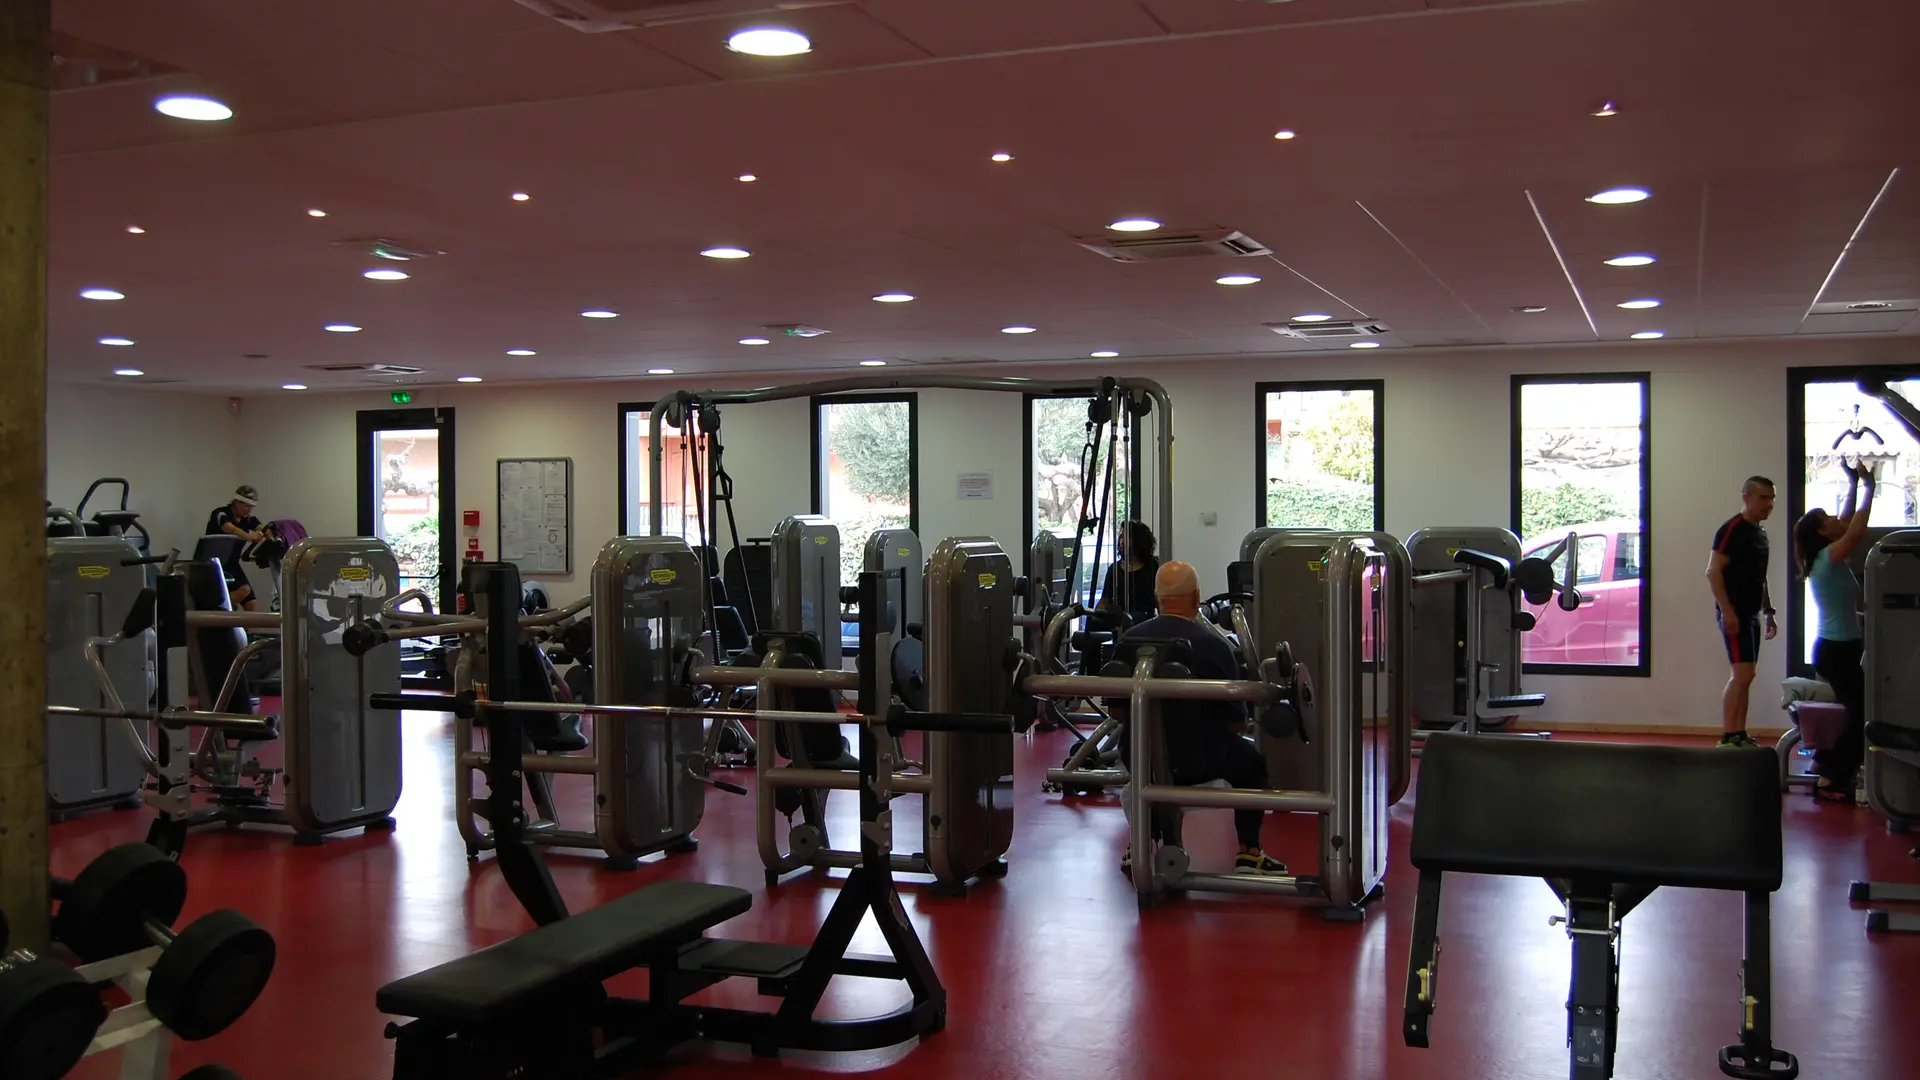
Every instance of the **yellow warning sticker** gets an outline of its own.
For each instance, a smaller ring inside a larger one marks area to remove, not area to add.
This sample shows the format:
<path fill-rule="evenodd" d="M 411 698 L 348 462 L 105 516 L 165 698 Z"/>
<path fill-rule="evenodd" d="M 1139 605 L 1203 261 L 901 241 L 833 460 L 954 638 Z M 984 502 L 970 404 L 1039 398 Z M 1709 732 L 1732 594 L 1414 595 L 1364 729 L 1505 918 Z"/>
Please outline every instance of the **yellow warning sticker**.
<path fill-rule="evenodd" d="M 1307 564 L 1307 568 L 1311 571 L 1317 573 L 1325 570 L 1327 564 L 1324 559 L 1312 559 Z"/>
<path fill-rule="evenodd" d="M 814 541 L 815 545 L 823 546 L 828 543 L 828 538 L 825 536 L 815 536 Z"/>
<path fill-rule="evenodd" d="M 1461 549 L 1456 547 L 1447 549 L 1447 554 L 1449 558 L 1455 557 Z"/>
<path fill-rule="evenodd" d="M 654 584 L 663 585 L 672 585 L 677 579 L 677 571 L 669 568 L 660 568 L 649 571 L 649 578 Z"/>
<path fill-rule="evenodd" d="M 978 576 L 978 584 L 980 588 L 987 589 L 994 588 L 997 583 L 997 575 L 993 573 L 983 573 Z"/>
<path fill-rule="evenodd" d="M 354 582 L 364 582 L 370 580 L 371 572 L 369 568 L 364 566 L 347 566 L 340 569 L 337 575 L 339 580 Z"/>
<path fill-rule="evenodd" d="M 905 547 L 897 548 L 897 555 L 902 558 L 911 558 L 911 548 Z"/>
<path fill-rule="evenodd" d="M 77 569 L 80 577 L 92 579 L 101 579 L 110 576 L 110 568 L 103 566 L 82 566 Z"/>

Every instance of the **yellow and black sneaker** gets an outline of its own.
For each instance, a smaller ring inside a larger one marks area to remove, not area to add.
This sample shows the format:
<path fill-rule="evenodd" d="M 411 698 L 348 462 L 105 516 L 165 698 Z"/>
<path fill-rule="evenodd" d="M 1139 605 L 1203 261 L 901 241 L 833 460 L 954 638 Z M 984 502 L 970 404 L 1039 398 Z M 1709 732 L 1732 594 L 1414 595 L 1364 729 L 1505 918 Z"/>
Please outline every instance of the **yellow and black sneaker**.
<path fill-rule="evenodd" d="M 1286 876 L 1289 868 L 1283 863 L 1269 857 L 1262 851 L 1241 851 L 1235 858 L 1235 873 L 1242 874 L 1272 876 Z"/>
<path fill-rule="evenodd" d="M 1715 746 L 1719 748 L 1754 748 L 1759 745 L 1745 730 L 1724 734 Z"/>

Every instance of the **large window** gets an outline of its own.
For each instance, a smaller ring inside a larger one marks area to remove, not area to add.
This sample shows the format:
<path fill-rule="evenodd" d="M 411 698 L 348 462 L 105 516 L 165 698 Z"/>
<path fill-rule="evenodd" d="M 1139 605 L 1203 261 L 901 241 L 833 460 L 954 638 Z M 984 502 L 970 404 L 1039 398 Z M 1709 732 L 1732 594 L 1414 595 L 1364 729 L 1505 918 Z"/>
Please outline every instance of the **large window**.
<path fill-rule="evenodd" d="M 918 529 L 917 399 L 916 395 L 813 397 L 814 511 L 832 520 L 840 532 L 842 583 L 853 583 L 862 566 L 866 541 L 876 531 L 891 528 Z"/>
<path fill-rule="evenodd" d="M 1788 565 L 1787 621 L 1794 674 L 1811 675 L 1811 649 L 1817 634 L 1817 612 L 1807 588 L 1794 570 L 1790 540 L 1793 523 L 1814 507 L 1836 512 L 1842 507 L 1849 485 L 1843 464 L 1866 465 L 1879 479 L 1866 542 L 1858 548 L 1852 560 L 1857 568 L 1872 543 L 1889 531 L 1920 526 L 1920 444 L 1882 401 L 1860 390 L 1860 377 L 1885 380 L 1890 389 L 1911 401 L 1920 401 L 1920 369 L 1794 369 L 1789 372 L 1789 448 L 1787 518 L 1771 527 L 1773 558 Z"/>
<path fill-rule="evenodd" d="M 1650 608 L 1647 598 L 1650 504 L 1648 403 L 1649 379 L 1645 372 L 1591 375 L 1514 376 L 1512 391 L 1513 524 L 1527 556 L 1543 554 L 1570 536 L 1576 537 L 1577 585 L 1582 603 L 1572 612 L 1555 602 L 1526 606 L 1538 622 L 1522 639 L 1526 670 L 1554 673 L 1646 675 Z M 1564 579 L 1565 553 L 1553 562 L 1557 579 Z"/>
<path fill-rule="evenodd" d="M 1124 418 L 1119 433 L 1119 465 L 1112 471 L 1110 492 L 1104 488 L 1109 479 L 1109 457 L 1115 441 L 1112 428 L 1104 426 L 1090 447 L 1089 397 L 1028 395 L 1025 399 L 1025 427 L 1028 453 L 1026 531 L 1028 542 L 1045 530 L 1061 538 L 1068 550 L 1079 533 L 1083 510 L 1096 523 L 1104 511 L 1109 520 L 1103 532 L 1090 523 L 1082 537 L 1075 597 L 1082 597 L 1115 558 L 1114 522 L 1138 515 L 1129 503 L 1131 493 L 1139 489 L 1138 460 L 1140 425 L 1137 418 Z"/>
<path fill-rule="evenodd" d="M 1384 529 L 1384 384 L 1378 381 L 1265 383 L 1256 386 L 1256 432 L 1259 463 L 1256 521 L 1261 526 L 1335 529 L 1345 531 L 1378 531 Z"/>
<path fill-rule="evenodd" d="M 713 493 L 709 481 L 706 452 L 694 439 L 684 438 L 678 426 L 663 426 L 663 535 L 680 536 L 698 544 L 703 524 L 711 519 L 705 508 L 712 506 Z M 624 403 L 619 406 L 621 440 L 620 471 L 621 499 L 621 535 L 650 535 L 651 494 L 649 490 L 650 416 L 652 403 Z M 711 544 L 713 528 L 709 525 L 706 530 Z"/>

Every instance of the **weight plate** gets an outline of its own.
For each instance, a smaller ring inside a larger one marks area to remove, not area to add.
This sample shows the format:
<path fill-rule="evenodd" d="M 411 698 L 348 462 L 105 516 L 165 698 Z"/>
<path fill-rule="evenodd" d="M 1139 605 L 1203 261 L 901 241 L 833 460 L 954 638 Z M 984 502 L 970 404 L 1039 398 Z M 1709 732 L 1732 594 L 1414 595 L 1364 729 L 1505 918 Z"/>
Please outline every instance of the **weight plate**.
<path fill-rule="evenodd" d="M 239 912 L 227 908 L 207 914 L 185 928 L 163 952 L 154 965 L 147 988 L 147 1005 L 154 1016 L 183 1040 L 196 1041 L 216 1035 L 237 1021 L 262 993 L 273 971 L 277 948 L 270 933 Z"/>
<path fill-rule="evenodd" d="M 109 1013 L 99 994 L 70 967 L 59 961 L 21 952 L 0 963 L 0 1075 L 10 1080 L 58 1080 L 78 1064 Z"/>
<path fill-rule="evenodd" d="M 64 897 L 52 928 L 53 935 L 85 962 L 94 962 L 142 949 L 152 944 L 142 925 L 147 918 L 169 926 L 183 908 L 188 889 L 185 871 L 155 848 L 143 843 L 128 843 L 109 849 L 83 868 Z"/>

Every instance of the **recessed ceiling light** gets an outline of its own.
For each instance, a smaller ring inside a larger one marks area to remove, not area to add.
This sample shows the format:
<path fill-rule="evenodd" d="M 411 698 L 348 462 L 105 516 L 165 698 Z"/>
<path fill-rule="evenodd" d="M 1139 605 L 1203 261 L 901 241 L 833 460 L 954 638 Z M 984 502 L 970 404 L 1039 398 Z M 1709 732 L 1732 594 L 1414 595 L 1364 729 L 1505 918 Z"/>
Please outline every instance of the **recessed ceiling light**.
<path fill-rule="evenodd" d="M 1380 347 L 1380 343 L 1375 341 L 1358 341 L 1350 343 L 1349 347 L 1356 349 L 1372 349 Z"/>
<path fill-rule="evenodd" d="M 1259 276 L 1241 274 L 1243 275 L 1227 275 L 1216 279 L 1216 283 L 1225 286 L 1244 286 L 1258 283 L 1262 280 Z"/>
<path fill-rule="evenodd" d="M 98 343 L 104 346 L 126 347 L 134 345 L 135 341 L 131 339 L 123 337 L 103 337 L 98 339 Z"/>
<path fill-rule="evenodd" d="M 914 294 L 896 293 L 879 294 L 872 297 L 874 301 L 882 303 L 895 304 L 911 302 L 915 299 Z"/>
<path fill-rule="evenodd" d="M 100 301 L 111 301 L 124 299 L 124 294 L 114 289 L 96 287 L 82 290 L 79 295 L 84 299 Z"/>
<path fill-rule="evenodd" d="M 1521 314 L 1537 314 L 1546 312 L 1549 308 L 1544 305 L 1517 305 L 1511 308 L 1514 313 Z"/>
<path fill-rule="evenodd" d="M 764 346 L 770 344 L 770 340 L 765 338 L 753 337 L 739 339 L 739 344 L 747 346 Z"/>
<path fill-rule="evenodd" d="M 339 323 L 325 325 L 324 329 L 329 332 L 338 333 L 356 333 L 361 331 L 362 327 L 353 324 Z"/>
<path fill-rule="evenodd" d="M 1636 267 L 1654 264 L 1657 260 L 1654 256 L 1643 254 L 1626 254 L 1604 260 L 1606 265 L 1618 267 Z"/>
<path fill-rule="evenodd" d="M 1118 351 L 1107 350 L 1093 351 L 1090 356 L 1094 358 L 1114 358 L 1119 356 Z"/>
<path fill-rule="evenodd" d="M 772 57 L 800 55 L 811 51 L 811 43 L 807 37 L 793 30 L 780 28 L 755 28 L 737 32 L 729 38 L 728 45 L 732 51 L 750 55 Z"/>
<path fill-rule="evenodd" d="M 402 271 L 391 269 L 372 269 L 363 272 L 363 277 L 371 280 L 382 281 L 395 281 L 406 280 L 411 276 Z"/>
<path fill-rule="evenodd" d="M 155 109 L 165 115 L 179 119 L 205 122 L 226 120 L 232 117 L 233 111 L 224 104 L 209 98 L 183 95 L 159 98 L 154 104 Z"/>
<path fill-rule="evenodd" d="M 1037 332 L 1035 327 L 1016 325 L 1002 328 L 1002 334 L 1019 335 L 1031 334 Z"/>
<path fill-rule="evenodd" d="M 580 313 L 582 317 L 592 319 L 612 319 L 618 317 L 618 313 L 609 310 L 599 309 L 584 310 Z"/>
<path fill-rule="evenodd" d="M 329 215 L 325 210 L 317 208 L 311 208 L 306 211 L 308 216 L 315 218 L 324 218 Z"/>
<path fill-rule="evenodd" d="M 648 369 L 647 374 L 656 376 L 667 375 L 671 375 L 675 373 L 675 369 L 667 368 L 652 368 Z"/>
<path fill-rule="evenodd" d="M 520 348 L 506 350 L 506 354 L 510 356 L 522 357 L 538 355 L 535 350 Z"/>
<path fill-rule="evenodd" d="M 466 384 L 479 383 L 483 381 L 481 377 L 468 375 L 457 377 L 456 382 Z"/>
<path fill-rule="evenodd" d="M 522 202 L 530 201 L 530 194 L 523 192 L 514 192 L 510 195 L 511 201 Z"/>
<path fill-rule="evenodd" d="M 135 225 L 129 225 L 125 228 L 128 233 L 138 235 L 143 234 L 147 231 L 142 227 Z"/>
<path fill-rule="evenodd" d="M 299 383 L 288 383 L 283 385 L 282 389 L 288 391 L 303 391 L 308 389 L 307 385 Z"/>
<path fill-rule="evenodd" d="M 130 368 L 118 368 L 113 371 L 114 375 L 122 377 L 139 377 L 144 375 L 144 371 L 140 369 Z"/>
<path fill-rule="evenodd" d="M 1281 129 L 1274 134 L 1274 139 L 1284 141 L 1291 140 L 1296 137 L 1296 133 L 1290 129 Z"/>
<path fill-rule="evenodd" d="M 1619 110 L 1615 102 L 1611 101 L 1606 101 L 1593 111 L 1592 115 L 1596 117 L 1610 117 L 1618 115 Z"/>
<path fill-rule="evenodd" d="M 743 173 L 736 177 L 737 181 L 741 183 L 756 183 L 758 179 L 757 175 L 750 173 Z"/>
<path fill-rule="evenodd" d="M 709 258 L 723 260 L 739 260 L 749 258 L 751 254 L 747 249 L 731 247 L 714 247 L 701 251 L 702 255 Z"/>
<path fill-rule="evenodd" d="M 1124 219 L 1115 221 L 1108 226 L 1110 230 L 1120 232 L 1142 232 L 1153 231 L 1161 228 L 1161 223 L 1155 220 L 1142 218 Z"/>
<path fill-rule="evenodd" d="M 1308 313 L 1294 316 L 1291 321 L 1297 323 L 1316 323 L 1331 321 L 1331 316 L 1324 313 Z"/>
<path fill-rule="evenodd" d="M 1652 340 L 1664 338 L 1665 336 L 1664 331 L 1654 330 L 1646 330 L 1630 334 L 1631 338 L 1637 340 Z"/>
<path fill-rule="evenodd" d="M 1003 163 L 1011 162 L 1015 158 L 1010 153 L 1002 152 L 996 152 L 991 157 L 992 162 Z"/>
<path fill-rule="evenodd" d="M 1617 188 L 1602 191 L 1587 197 L 1587 202 L 1604 205 L 1619 205 L 1636 203 L 1650 198 L 1650 192 L 1639 188 Z"/>
<path fill-rule="evenodd" d="M 859 366 L 874 367 L 887 366 L 887 361 L 883 359 L 867 359 L 859 362 Z"/>
<path fill-rule="evenodd" d="M 1633 310 L 1639 310 L 1661 307 L 1661 300 L 1652 298 L 1645 298 L 1622 302 L 1617 305 L 1620 309 Z"/>

